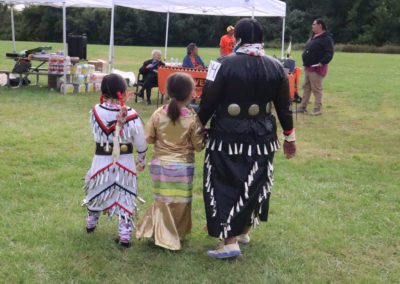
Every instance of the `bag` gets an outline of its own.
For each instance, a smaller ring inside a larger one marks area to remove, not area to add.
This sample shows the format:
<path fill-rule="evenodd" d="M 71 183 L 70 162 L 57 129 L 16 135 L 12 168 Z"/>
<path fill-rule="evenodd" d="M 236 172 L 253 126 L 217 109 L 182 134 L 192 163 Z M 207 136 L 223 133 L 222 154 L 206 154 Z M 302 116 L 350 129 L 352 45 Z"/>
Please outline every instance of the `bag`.
<path fill-rule="evenodd" d="M 23 73 L 27 73 L 29 70 L 31 66 L 31 64 L 30 60 L 26 59 L 19 59 L 14 66 L 12 73 L 16 73 L 20 74 Z"/>
<path fill-rule="evenodd" d="M 10 86 L 15 87 L 20 85 L 20 81 L 22 80 L 21 86 L 26 86 L 30 84 L 32 82 L 29 79 L 25 78 L 13 78 L 9 80 Z"/>

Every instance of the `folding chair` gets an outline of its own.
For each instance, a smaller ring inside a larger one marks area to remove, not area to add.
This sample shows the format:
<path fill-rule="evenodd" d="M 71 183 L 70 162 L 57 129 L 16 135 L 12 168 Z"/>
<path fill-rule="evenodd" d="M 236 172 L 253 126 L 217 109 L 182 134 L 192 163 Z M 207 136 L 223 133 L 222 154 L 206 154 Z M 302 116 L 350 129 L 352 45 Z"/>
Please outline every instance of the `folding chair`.
<path fill-rule="evenodd" d="M 138 75 L 137 80 L 133 86 L 135 89 L 134 93 L 135 95 L 135 103 L 137 103 L 138 99 L 139 88 L 143 88 L 144 80 L 144 76 L 143 74 L 139 72 Z"/>

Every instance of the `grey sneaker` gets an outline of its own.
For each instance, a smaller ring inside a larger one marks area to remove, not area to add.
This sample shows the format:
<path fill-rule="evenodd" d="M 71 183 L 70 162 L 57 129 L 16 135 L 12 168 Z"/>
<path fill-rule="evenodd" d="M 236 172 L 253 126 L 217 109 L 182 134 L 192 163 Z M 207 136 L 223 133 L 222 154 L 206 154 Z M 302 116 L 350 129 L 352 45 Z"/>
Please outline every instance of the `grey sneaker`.
<path fill-rule="evenodd" d="M 298 106 L 297 113 L 307 113 L 307 112 L 306 108 L 300 106 L 299 108 Z"/>
<path fill-rule="evenodd" d="M 206 254 L 210 257 L 219 259 L 236 257 L 240 255 L 241 253 L 239 246 L 236 242 L 235 244 L 223 245 L 222 248 L 218 248 L 215 250 L 209 250 Z"/>
<path fill-rule="evenodd" d="M 244 234 L 242 234 L 238 236 L 237 235 L 237 240 L 239 244 L 241 244 L 246 245 L 250 243 L 250 237 L 248 233 Z"/>
<path fill-rule="evenodd" d="M 311 114 L 309 115 L 316 116 L 322 115 L 322 112 L 320 110 L 316 109 L 314 109 L 313 112 L 309 113 Z"/>

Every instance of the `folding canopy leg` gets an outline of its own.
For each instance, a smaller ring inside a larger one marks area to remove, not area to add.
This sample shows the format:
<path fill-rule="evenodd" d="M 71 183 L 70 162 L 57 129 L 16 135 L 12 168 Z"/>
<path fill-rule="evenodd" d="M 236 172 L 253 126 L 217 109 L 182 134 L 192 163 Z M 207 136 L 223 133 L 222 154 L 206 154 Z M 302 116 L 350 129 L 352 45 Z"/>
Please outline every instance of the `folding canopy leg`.
<path fill-rule="evenodd" d="M 108 62 L 109 64 L 108 69 L 108 73 L 111 73 L 113 69 L 114 59 L 114 21 L 115 9 L 115 5 L 114 0 L 112 1 L 111 16 L 110 33 L 109 52 L 109 58 Z"/>
<path fill-rule="evenodd" d="M 12 35 L 13 51 L 13 53 L 16 53 L 16 49 L 15 34 L 14 16 L 14 5 L 11 5 L 11 21 Z"/>
<path fill-rule="evenodd" d="M 63 69 L 64 87 L 64 95 L 66 95 L 67 89 L 66 84 L 67 86 L 67 76 L 66 71 L 67 73 L 66 59 L 68 55 L 68 50 L 66 40 L 66 0 L 63 0 L 63 41 L 64 58 Z"/>
<path fill-rule="evenodd" d="M 167 13 L 166 28 L 165 42 L 164 57 L 164 61 L 167 61 L 167 54 L 168 42 L 169 26 L 169 15 L 170 17 L 169 10 Z"/>

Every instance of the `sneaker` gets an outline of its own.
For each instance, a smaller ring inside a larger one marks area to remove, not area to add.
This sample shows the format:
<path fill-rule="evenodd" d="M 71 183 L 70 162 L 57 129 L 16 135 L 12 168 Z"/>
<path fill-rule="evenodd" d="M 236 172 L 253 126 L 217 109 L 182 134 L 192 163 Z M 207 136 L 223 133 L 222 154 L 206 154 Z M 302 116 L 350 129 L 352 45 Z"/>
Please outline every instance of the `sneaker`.
<path fill-rule="evenodd" d="M 89 234 L 94 232 L 96 228 L 96 226 L 91 228 L 86 227 L 86 232 Z"/>
<path fill-rule="evenodd" d="M 99 214 L 98 212 L 94 212 L 88 211 L 88 214 L 86 218 L 86 230 L 88 234 L 94 232 L 95 229 L 99 219 Z"/>
<path fill-rule="evenodd" d="M 222 247 L 215 250 L 211 250 L 207 251 L 207 255 L 210 257 L 220 259 L 230 258 L 235 257 L 240 255 L 241 253 L 239 246 L 237 243 L 233 243 L 235 244 L 223 245 Z"/>
<path fill-rule="evenodd" d="M 246 245 L 250 243 L 250 237 L 248 233 L 244 234 L 242 234 L 238 236 L 237 235 L 237 240 L 239 244 L 241 244 Z"/>
<path fill-rule="evenodd" d="M 310 113 L 310 115 L 315 116 L 323 115 L 322 114 L 322 112 L 320 110 L 314 109 L 314 111 Z"/>
<path fill-rule="evenodd" d="M 131 243 L 129 241 L 127 242 L 122 241 L 118 238 L 117 238 L 113 241 L 116 241 L 114 242 L 122 246 L 123 247 L 127 248 L 131 247 Z"/>
<path fill-rule="evenodd" d="M 307 112 L 306 108 L 302 107 L 300 107 L 297 109 L 297 113 L 307 113 Z"/>

